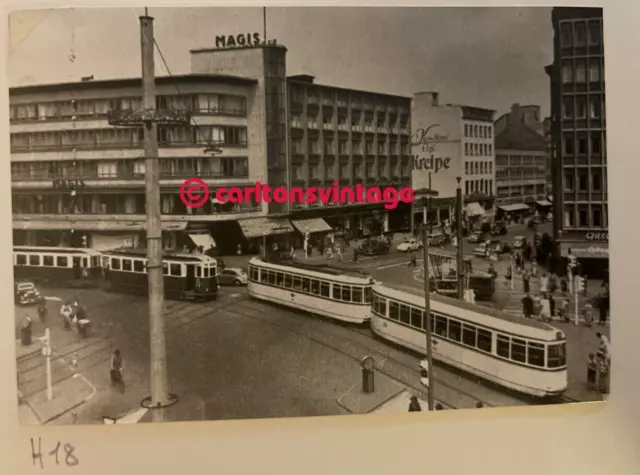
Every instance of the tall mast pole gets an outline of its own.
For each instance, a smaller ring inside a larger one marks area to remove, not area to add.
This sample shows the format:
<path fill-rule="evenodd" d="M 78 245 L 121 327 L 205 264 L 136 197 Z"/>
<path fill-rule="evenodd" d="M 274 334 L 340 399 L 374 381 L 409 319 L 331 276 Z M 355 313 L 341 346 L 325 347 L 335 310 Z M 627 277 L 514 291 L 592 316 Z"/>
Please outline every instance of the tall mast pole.
<path fill-rule="evenodd" d="M 457 246 L 457 274 L 458 280 L 457 284 L 458 298 L 462 301 L 464 298 L 465 285 L 464 258 L 464 251 L 462 225 L 462 213 L 463 203 L 462 192 L 460 184 L 461 178 L 456 176 L 457 183 L 456 196 L 456 224 Z"/>

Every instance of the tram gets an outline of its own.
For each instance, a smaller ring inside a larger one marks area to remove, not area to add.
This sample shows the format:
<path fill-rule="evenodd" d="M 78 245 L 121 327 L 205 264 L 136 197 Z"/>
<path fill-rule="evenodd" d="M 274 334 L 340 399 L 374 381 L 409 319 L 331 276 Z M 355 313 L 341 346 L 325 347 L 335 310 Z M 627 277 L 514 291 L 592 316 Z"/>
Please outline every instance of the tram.
<path fill-rule="evenodd" d="M 73 281 L 95 281 L 100 279 L 102 274 L 101 269 L 100 252 L 91 249 L 77 248 L 22 246 L 13 246 L 13 253 L 14 279 L 29 279 L 55 285 L 65 285 Z"/>
<path fill-rule="evenodd" d="M 313 266 L 290 260 L 271 261 L 263 258 L 252 258 L 249 263 L 249 273 L 248 292 L 254 298 L 290 307 L 307 312 L 346 322 L 360 324 L 368 322 L 370 318 L 370 307 L 372 300 L 372 287 L 375 281 L 367 274 L 326 266 Z"/>
<path fill-rule="evenodd" d="M 564 392 L 567 387 L 566 335 L 561 331 L 541 322 L 514 318 L 506 313 L 456 300 L 448 297 L 431 293 L 431 324 L 433 339 L 433 359 L 480 378 L 521 393 L 540 398 L 556 396 Z M 424 294 L 416 289 L 376 284 L 373 289 L 371 328 L 374 334 L 386 340 L 422 354 L 426 354 L 426 335 L 424 313 Z"/>
<path fill-rule="evenodd" d="M 204 255 L 165 253 L 163 257 L 164 288 L 166 297 L 170 299 L 202 301 L 216 300 L 218 291 L 217 262 L 214 258 Z M 148 294 L 147 258 L 146 249 L 117 249 L 103 253 L 103 265 L 105 269 L 106 279 L 110 286 L 111 291 L 127 293 Z"/>

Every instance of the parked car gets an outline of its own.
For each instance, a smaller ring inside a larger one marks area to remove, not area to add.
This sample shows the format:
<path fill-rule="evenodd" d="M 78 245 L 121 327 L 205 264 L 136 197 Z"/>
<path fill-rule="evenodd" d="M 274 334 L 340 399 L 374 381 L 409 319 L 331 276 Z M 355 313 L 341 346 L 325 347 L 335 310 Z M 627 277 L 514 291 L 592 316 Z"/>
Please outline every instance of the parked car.
<path fill-rule="evenodd" d="M 36 305 L 43 304 L 45 301 L 44 295 L 43 297 L 38 290 L 32 282 L 16 282 L 14 287 L 15 289 L 15 302 L 21 305 Z"/>
<path fill-rule="evenodd" d="M 469 236 L 468 240 L 470 243 L 474 243 L 479 242 L 482 240 L 483 234 L 481 231 L 475 231 Z"/>
<path fill-rule="evenodd" d="M 433 233 L 428 236 L 429 247 L 430 246 L 438 247 L 444 245 L 447 241 L 447 237 L 442 233 Z"/>
<path fill-rule="evenodd" d="M 367 256 L 372 256 L 384 254 L 388 253 L 390 251 L 390 247 L 389 243 L 385 240 L 377 239 L 368 239 L 363 241 L 359 248 L 359 252 Z"/>
<path fill-rule="evenodd" d="M 397 246 L 397 250 L 401 252 L 405 252 L 416 251 L 422 249 L 423 243 L 417 239 L 411 238 L 405 238 L 402 243 Z"/>
<path fill-rule="evenodd" d="M 218 279 L 219 285 L 231 285 L 236 286 L 247 285 L 248 281 L 248 277 L 246 273 L 243 269 L 235 268 L 225 268 L 219 271 Z"/>
<path fill-rule="evenodd" d="M 522 249 L 527 246 L 527 241 L 526 237 L 522 236 L 517 236 L 513 239 L 512 248 L 514 249 L 518 249 L 516 250 Z"/>

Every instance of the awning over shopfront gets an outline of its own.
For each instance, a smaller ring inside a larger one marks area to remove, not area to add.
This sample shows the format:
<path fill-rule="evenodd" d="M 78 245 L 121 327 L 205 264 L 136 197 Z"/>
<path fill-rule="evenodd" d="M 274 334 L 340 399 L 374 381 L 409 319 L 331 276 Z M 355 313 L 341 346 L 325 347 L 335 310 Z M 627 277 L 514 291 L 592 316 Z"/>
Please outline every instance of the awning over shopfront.
<path fill-rule="evenodd" d="M 292 224 L 299 232 L 303 234 L 308 233 L 310 234 L 326 232 L 331 232 L 333 229 L 324 219 L 320 218 L 311 218 L 313 219 L 299 220 L 292 220 Z"/>
<path fill-rule="evenodd" d="M 293 232 L 294 230 L 288 220 L 284 218 L 268 218 L 261 217 L 257 218 L 251 218 L 240 220 L 238 222 L 241 228 L 243 235 L 248 239 L 270 235 L 287 234 Z"/>
<path fill-rule="evenodd" d="M 196 246 L 201 247 L 206 251 L 207 250 L 216 247 L 216 243 L 211 234 L 207 233 L 189 233 L 189 237 Z"/>
<path fill-rule="evenodd" d="M 469 217 L 482 216 L 486 214 L 486 213 L 484 209 L 480 204 L 476 202 L 473 202 L 466 205 L 465 209 Z"/>
<path fill-rule="evenodd" d="M 80 220 L 76 221 L 68 220 L 53 220 L 31 219 L 26 219 L 22 220 L 13 220 L 13 229 L 20 230 L 30 230 L 67 231 L 72 229 L 78 231 L 111 231 L 115 232 L 130 231 L 144 231 L 146 228 L 146 222 L 142 221 L 113 221 L 91 220 Z M 164 221 L 162 224 L 162 231 L 181 231 L 185 230 L 187 226 L 187 222 L 176 222 Z"/>
<path fill-rule="evenodd" d="M 609 259 L 609 254 L 608 243 L 604 242 L 594 242 L 592 243 L 561 243 L 561 255 L 564 257 L 568 257 L 570 249 L 572 255 L 577 258 L 592 259 Z"/>
<path fill-rule="evenodd" d="M 548 207 L 552 206 L 552 203 L 550 201 L 544 200 L 539 200 L 541 201 L 536 201 L 536 204 L 540 205 L 538 206 Z"/>
<path fill-rule="evenodd" d="M 518 211 L 529 210 L 530 208 L 529 206 L 523 203 L 518 203 L 516 204 L 512 204 L 500 206 L 498 208 L 506 212 L 513 212 Z"/>

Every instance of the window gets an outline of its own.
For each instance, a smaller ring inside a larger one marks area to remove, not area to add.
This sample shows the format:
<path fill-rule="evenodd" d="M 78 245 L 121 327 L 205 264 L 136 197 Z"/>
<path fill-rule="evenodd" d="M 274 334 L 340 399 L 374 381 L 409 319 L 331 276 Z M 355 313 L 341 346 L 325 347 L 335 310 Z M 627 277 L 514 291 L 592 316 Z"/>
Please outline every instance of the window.
<path fill-rule="evenodd" d="M 601 192 L 602 190 L 602 176 L 601 171 L 596 169 L 592 169 L 591 179 L 592 181 L 592 190 L 595 192 Z"/>
<path fill-rule="evenodd" d="M 578 138 L 578 154 L 582 154 L 583 155 L 588 153 L 588 141 L 586 137 L 582 137 Z"/>
<path fill-rule="evenodd" d="M 469 156 L 469 144 L 467 143 L 465 143 L 465 156 Z"/>
<path fill-rule="evenodd" d="M 293 290 L 297 290 L 298 291 L 302 290 L 302 281 L 301 277 L 297 276 L 293 276 Z M 335 291 L 335 285 L 334 287 L 334 293 Z"/>
<path fill-rule="evenodd" d="M 110 268 L 114 270 L 120 270 L 121 266 L 120 264 L 120 260 L 116 258 L 112 258 Z"/>
<path fill-rule="evenodd" d="M 573 81 L 573 68 L 571 62 L 564 62 L 562 66 L 562 83 L 565 84 L 572 83 Z"/>
<path fill-rule="evenodd" d="M 527 363 L 534 366 L 543 367 L 545 366 L 545 362 L 544 345 L 537 343 L 529 342 L 527 348 Z"/>
<path fill-rule="evenodd" d="M 449 324 L 448 338 L 453 341 L 460 342 L 462 333 L 461 323 L 458 322 L 450 319 Z"/>
<path fill-rule="evenodd" d="M 181 269 L 181 265 L 179 264 L 172 264 L 174 263 L 170 264 L 170 275 L 173 276 L 181 276 L 182 274 Z"/>
<path fill-rule="evenodd" d="M 364 292 L 364 301 L 365 303 L 369 303 L 372 302 L 373 298 L 373 294 L 372 289 L 371 287 L 365 287 Z"/>
<path fill-rule="evenodd" d="M 589 226 L 588 217 L 588 207 L 585 205 L 581 205 L 578 210 L 578 227 L 587 227 Z"/>
<path fill-rule="evenodd" d="M 599 82 L 601 79 L 601 68 L 599 59 L 595 58 L 591 58 L 589 62 L 589 82 Z"/>
<path fill-rule="evenodd" d="M 511 359 L 515 361 L 525 363 L 527 359 L 526 356 L 526 341 L 514 338 L 513 338 L 511 342 Z"/>
<path fill-rule="evenodd" d="M 575 210 L 574 206 L 570 205 L 565 205 L 564 210 L 564 227 L 569 228 L 573 228 L 575 225 L 575 215 L 574 210 Z"/>
<path fill-rule="evenodd" d="M 411 308 L 406 305 L 402 304 L 400 306 L 400 322 L 409 325 L 410 323 L 410 309 Z"/>
<path fill-rule="evenodd" d="M 594 21 L 588 23 L 588 42 L 590 46 L 596 46 L 600 44 L 601 38 L 601 33 L 600 26 L 599 22 L 592 22 Z"/>
<path fill-rule="evenodd" d="M 436 316 L 435 323 L 435 333 L 438 335 L 446 338 L 447 334 L 447 318 L 438 316 Z"/>
<path fill-rule="evenodd" d="M 548 346 L 547 351 L 547 366 L 550 368 L 556 368 L 561 367 L 566 365 L 566 350 L 565 343 L 561 343 L 559 344 L 553 344 Z"/>
<path fill-rule="evenodd" d="M 139 260 L 135 260 L 134 263 L 134 271 L 137 272 L 143 273 L 145 272 L 145 268 L 144 261 Z"/>
<path fill-rule="evenodd" d="M 509 359 L 510 355 L 510 338 L 506 336 L 501 335 L 497 334 L 497 352 L 498 356 Z"/>
<path fill-rule="evenodd" d="M 29 255 L 29 265 L 32 266 L 39 266 L 40 264 L 40 256 L 36 255 Z"/>
<path fill-rule="evenodd" d="M 469 136 L 468 126 L 469 128 L 468 124 L 465 124 L 464 127 L 464 136 L 467 137 Z"/>
<path fill-rule="evenodd" d="M 591 138 L 591 154 L 594 155 L 599 155 L 602 153 L 601 146 L 601 140 L 599 136 L 597 135 L 592 135 Z"/>
<path fill-rule="evenodd" d="M 586 46 L 586 25 L 583 21 L 575 24 L 575 43 L 574 43 L 576 47 L 582 47 Z"/>
<path fill-rule="evenodd" d="M 68 260 L 67 256 L 57 256 L 56 263 L 57 267 L 68 267 Z"/>
<path fill-rule="evenodd" d="M 587 169 L 579 169 L 578 172 L 578 191 L 583 192 L 589 191 L 588 190 L 588 180 Z"/>
<path fill-rule="evenodd" d="M 328 298 L 330 297 L 330 287 L 329 283 L 323 282 L 321 282 L 320 286 L 320 290 L 321 296 Z"/>
<path fill-rule="evenodd" d="M 352 290 L 352 302 L 358 303 L 362 303 L 363 296 L 363 292 L 361 287 L 353 287 Z"/>
<path fill-rule="evenodd" d="M 169 268 L 167 262 L 163 263 L 163 275 L 169 275 Z M 259 281 L 259 270 L 257 269 L 255 269 L 255 277 L 256 281 Z"/>
<path fill-rule="evenodd" d="M 576 60 L 576 64 L 575 81 L 577 83 L 585 83 L 586 81 L 586 63 L 584 59 L 578 59 L 580 60 Z"/>
<path fill-rule="evenodd" d="M 592 227 L 597 228 L 603 227 L 602 210 L 601 205 L 597 205 L 593 204 L 592 207 Z"/>
<path fill-rule="evenodd" d="M 563 22 L 560 27 L 560 38 L 562 47 L 571 47 L 573 44 L 573 40 L 572 23 Z"/>
<path fill-rule="evenodd" d="M 414 308 L 412 307 L 410 311 L 411 313 L 411 318 L 410 322 L 411 326 L 416 328 L 421 329 L 423 328 L 422 321 L 422 317 L 423 313 L 420 309 Z"/>
<path fill-rule="evenodd" d="M 578 119 L 585 119 L 587 114 L 586 107 L 586 96 L 577 96 L 576 99 L 576 103 L 575 118 Z"/>
<path fill-rule="evenodd" d="M 54 257 L 52 256 L 43 256 L 43 266 L 52 267 L 54 266 Z"/>
<path fill-rule="evenodd" d="M 468 175 L 469 173 L 469 166 L 470 162 L 465 162 L 465 174 Z"/>
<path fill-rule="evenodd" d="M 387 303 L 386 299 L 378 298 L 377 297 L 377 302 L 376 311 L 380 314 L 384 316 L 386 316 L 386 309 Z"/>
<path fill-rule="evenodd" d="M 308 278 L 302 278 L 302 286 L 301 288 L 303 292 L 308 293 L 310 292 L 310 279 Z M 275 274 L 276 273 L 272 272 L 270 278 L 270 284 L 275 284 Z"/>
<path fill-rule="evenodd" d="M 98 173 L 98 178 L 112 178 L 117 176 L 117 162 L 99 162 L 97 167 Z"/>
<path fill-rule="evenodd" d="M 564 153 L 567 155 L 573 155 L 574 151 L 574 142 L 573 135 L 566 135 L 564 138 L 563 142 Z"/>
<path fill-rule="evenodd" d="M 394 320 L 398 320 L 399 319 L 400 309 L 399 304 L 396 302 L 390 302 L 389 305 L 389 317 Z"/>
<path fill-rule="evenodd" d="M 564 175 L 564 187 L 565 191 L 574 191 L 575 186 L 574 181 L 574 176 L 573 171 L 566 171 Z"/>
<path fill-rule="evenodd" d="M 492 333 L 489 331 L 481 329 L 477 329 L 477 346 L 480 350 L 485 352 L 492 353 L 493 348 L 492 347 Z"/>
<path fill-rule="evenodd" d="M 590 118 L 593 119 L 599 119 L 601 116 L 601 99 L 599 95 L 597 96 L 591 96 L 590 99 Z"/>
<path fill-rule="evenodd" d="M 476 328 L 467 324 L 463 325 L 462 342 L 466 345 L 474 347 L 476 346 Z"/>

